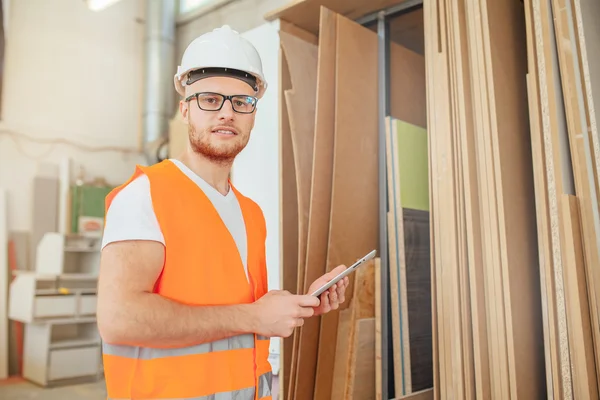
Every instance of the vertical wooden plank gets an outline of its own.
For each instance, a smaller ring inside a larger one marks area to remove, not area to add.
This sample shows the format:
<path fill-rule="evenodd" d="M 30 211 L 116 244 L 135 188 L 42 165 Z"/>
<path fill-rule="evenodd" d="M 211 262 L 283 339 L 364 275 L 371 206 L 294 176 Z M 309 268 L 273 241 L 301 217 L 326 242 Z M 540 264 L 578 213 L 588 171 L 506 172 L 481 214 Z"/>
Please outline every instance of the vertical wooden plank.
<path fill-rule="evenodd" d="M 376 257 L 374 261 L 375 263 L 375 270 L 374 274 L 375 282 L 375 400 L 382 400 L 382 363 L 381 326 L 381 297 L 386 293 L 382 291 L 381 282 L 381 271 L 380 273 L 381 265 L 380 258 Z"/>
<path fill-rule="evenodd" d="M 281 258 L 280 267 L 280 287 L 284 290 L 295 292 L 297 287 L 298 237 L 298 214 L 295 166 L 293 160 L 293 146 L 284 92 L 292 86 L 286 59 L 282 49 L 280 49 L 279 59 L 280 63 L 280 86 L 279 101 L 281 105 L 280 120 L 280 164 L 281 184 L 280 207 L 282 216 L 280 226 L 281 237 L 280 238 Z M 281 352 L 280 393 L 282 400 L 286 398 L 290 374 L 292 358 L 292 352 L 293 338 L 289 337 L 281 340 Z"/>
<path fill-rule="evenodd" d="M 308 224 L 314 142 L 314 127 L 317 69 L 317 55 L 316 36 L 309 41 L 300 38 L 291 33 L 280 29 L 281 46 L 288 62 L 292 88 L 285 91 L 286 104 L 289 118 L 296 175 L 298 214 L 298 237 L 297 286 L 294 293 L 305 293 L 305 268 Z M 292 354 L 288 393 L 289 398 L 293 398 L 296 387 L 298 352 L 300 338 L 299 334 L 300 330 L 295 330 L 292 339 Z M 309 33 L 302 36 L 310 38 Z"/>
<path fill-rule="evenodd" d="M 334 169 L 332 188 L 332 200 L 327 262 L 328 271 L 340 264 L 347 265 L 370 251 L 378 247 L 378 201 L 376 196 L 378 183 L 378 163 L 377 152 L 378 146 L 377 93 L 377 38 L 375 33 L 344 17 L 338 16 L 337 31 Z M 337 336 L 338 311 L 322 316 L 315 393 L 314 400 L 329 400 L 331 395 L 333 366 L 335 355 L 335 340 Z M 354 281 L 351 277 L 348 292 L 352 293 Z M 342 84 L 353 81 L 352 85 Z"/>
<path fill-rule="evenodd" d="M 335 79 L 337 14 L 322 6 L 318 50 L 316 108 L 313 159 L 306 256 L 306 272 L 303 291 L 308 291 L 308 285 L 326 272 L 329 229 L 329 218 L 331 210 L 331 190 L 333 175 L 334 140 L 335 118 L 334 112 L 335 102 Z M 312 400 L 315 387 L 315 378 L 319 340 L 320 316 L 305 321 L 299 332 L 300 340 L 298 354 L 298 372 L 294 400 Z"/>
<path fill-rule="evenodd" d="M 563 242 L 565 258 L 565 288 L 567 308 L 568 331 L 571 348 L 574 398 L 584 400 L 598 399 L 599 395 L 596 379 L 596 368 L 593 347 L 588 297 L 586 285 L 586 273 L 584 265 L 584 257 L 582 245 L 582 233 L 578 202 L 575 196 L 562 194 L 561 199 L 561 209 L 563 217 L 563 228 L 565 232 L 565 241 Z"/>
<path fill-rule="evenodd" d="M 490 90 L 490 110 L 499 225 L 500 253 L 502 263 L 503 301 L 505 309 L 507 343 L 511 398 L 539 398 L 545 396 L 543 349 L 537 346 L 543 341 L 539 281 L 538 259 L 531 149 L 526 85 L 527 57 L 523 9 L 521 4 L 514 2 L 498 2 L 487 0 L 484 4 L 484 20 L 489 30 L 485 45 L 490 73 L 488 83 Z M 511 26 L 511 35 L 506 34 L 506 26 Z"/>
<path fill-rule="evenodd" d="M 566 307 L 564 301 L 564 288 L 563 257 L 561 245 L 563 232 L 560 226 L 559 198 L 562 193 L 572 193 L 572 177 L 565 173 L 570 166 L 570 156 L 565 141 L 566 133 L 561 88 L 559 78 L 558 63 L 552 18 L 549 0 L 532 0 L 532 13 L 534 25 L 537 66 L 539 81 L 538 89 L 540 98 L 542 143 L 546 158 L 546 173 L 548 189 L 548 204 L 551 233 L 553 272 L 552 280 L 555 297 L 558 352 L 557 370 L 560 375 L 559 380 L 555 385 L 559 385 L 553 392 L 558 398 L 573 399 L 569 348 L 566 321 Z"/>

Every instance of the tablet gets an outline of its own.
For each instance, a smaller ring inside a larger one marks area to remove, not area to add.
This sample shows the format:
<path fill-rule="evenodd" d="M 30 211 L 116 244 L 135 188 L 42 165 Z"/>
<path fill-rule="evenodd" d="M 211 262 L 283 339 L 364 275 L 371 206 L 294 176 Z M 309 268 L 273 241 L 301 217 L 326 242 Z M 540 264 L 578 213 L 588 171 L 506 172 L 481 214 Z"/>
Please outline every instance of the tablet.
<path fill-rule="evenodd" d="M 349 267 L 343 271 L 334 278 L 328 282 L 311 294 L 313 296 L 319 296 L 328 289 L 343 278 L 353 272 L 361 265 L 365 263 L 365 262 L 374 258 L 376 254 L 376 250 L 372 250 L 372 251 Z"/>

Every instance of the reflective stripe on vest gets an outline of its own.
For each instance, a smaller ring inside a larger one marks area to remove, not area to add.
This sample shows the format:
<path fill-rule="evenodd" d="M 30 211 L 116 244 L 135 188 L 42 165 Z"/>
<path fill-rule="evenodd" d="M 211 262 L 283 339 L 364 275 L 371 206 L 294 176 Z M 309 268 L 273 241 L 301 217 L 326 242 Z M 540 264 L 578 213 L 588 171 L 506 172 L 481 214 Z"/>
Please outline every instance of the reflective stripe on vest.
<path fill-rule="evenodd" d="M 143 348 L 131 346 L 119 345 L 114 345 L 103 342 L 103 353 L 107 355 L 111 355 L 129 358 L 134 358 L 144 360 L 149 360 L 159 358 L 198 354 L 204 354 L 212 352 L 241 349 L 249 349 L 254 348 L 254 335 L 249 334 L 231 337 L 212 342 L 181 348 Z M 258 337 L 263 340 L 268 338 Z"/>
<path fill-rule="evenodd" d="M 255 387 L 249 387 L 249 388 L 228 392 L 217 393 L 205 396 L 181 399 L 160 399 L 163 400 L 253 400 L 255 397 Z M 273 396 L 272 395 L 272 372 L 268 372 L 259 376 L 259 383 L 258 387 L 259 393 L 259 399 Z M 106 400 L 130 400 L 128 399 L 123 399 L 109 398 Z"/>

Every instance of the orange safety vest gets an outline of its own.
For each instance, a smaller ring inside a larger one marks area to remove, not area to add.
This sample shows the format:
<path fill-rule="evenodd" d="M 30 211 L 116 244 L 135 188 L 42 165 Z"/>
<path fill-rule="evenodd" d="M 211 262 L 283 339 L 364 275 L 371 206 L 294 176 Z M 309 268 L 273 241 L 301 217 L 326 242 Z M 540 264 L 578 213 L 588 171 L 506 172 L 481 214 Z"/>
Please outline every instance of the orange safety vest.
<path fill-rule="evenodd" d="M 248 246 L 247 261 L 249 281 L 246 277 L 240 255 L 233 238 L 214 207 L 202 190 L 170 161 L 166 160 L 149 167 L 137 166 L 135 172 L 127 182 L 113 190 L 106 198 L 106 211 L 117 193 L 140 174 L 145 173 L 149 179 L 154 210 L 165 240 L 165 258 L 162 272 L 154 287 L 154 293 L 185 304 L 202 306 L 252 303 L 268 291 L 265 252 L 266 227 L 263 213 L 257 204 L 230 186 L 239 201 L 246 228 Z M 108 399 L 203 399 L 271 400 L 272 371 L 268 360 L 269 350 L 269 338 L 248 334 L 182 348 L 154 348 L 103 343 L 103 359 Z"/>

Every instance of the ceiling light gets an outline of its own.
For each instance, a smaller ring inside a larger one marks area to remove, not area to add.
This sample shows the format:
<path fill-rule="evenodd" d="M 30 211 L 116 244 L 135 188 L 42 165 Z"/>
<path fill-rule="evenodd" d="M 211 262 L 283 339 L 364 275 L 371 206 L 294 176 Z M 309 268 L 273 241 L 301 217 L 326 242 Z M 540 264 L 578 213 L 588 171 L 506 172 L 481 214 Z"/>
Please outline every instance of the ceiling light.
<path fill-rule="evenodd" d="M 94 11 L 98 11 L 102 10 L 119 1 L 121 0 L 85 0 L 88 7 L 90 9 Z"/>

